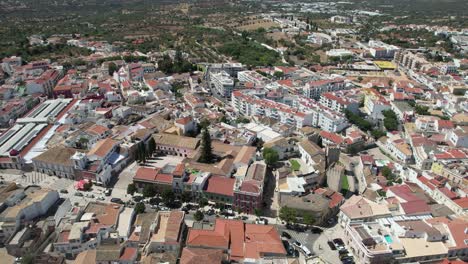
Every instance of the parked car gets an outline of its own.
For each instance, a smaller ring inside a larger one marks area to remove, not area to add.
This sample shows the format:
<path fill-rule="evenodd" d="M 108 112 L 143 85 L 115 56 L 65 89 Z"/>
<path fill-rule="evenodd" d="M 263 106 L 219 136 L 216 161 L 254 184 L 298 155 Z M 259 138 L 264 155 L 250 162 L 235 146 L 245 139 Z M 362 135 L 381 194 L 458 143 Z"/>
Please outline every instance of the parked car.
<path fill-rule="evenodd" d="M 296 240 L 293 242 L 293 245 L 299 248 L 301 248 L 302 244 Z"/>
<path fill-rule="evenodd" d="M 302 225 L 296 224 L 289 224 L 289 222 L 286 226 L 287 229 L 296 231 L 297 232 L 303 232 L 307 230 L 307 227 Z"/>
<path fill-rule="evenodd" d="M 282 237 L 284 237 L 288 239 L 291 239 L 292 238 L 290 234 L 284 231 L 282 233 Z"/>
<path fill-rule="evenodd" d="M 104 192 L 105 196 L 110 196 L 112 192 L 112 189 L 110 188 L 106 189 Z"/>
<path fill-rule="evenodd" d="M 81 192 L 77 192 L 73 195 L 80 197 L 83 197 L 83 194 Z"/>
<path fill-rule="evenodd" d="M 343 241 L 339 238 L 337 238 L 333 240 L 333 242 L 335 246 L 339 252 L 343 252 L 346 251 L 345 245 Z"/>
<path fill-rule="evenodd" d="M 340 252 L 340 260 L 347 259 L 353 259 L 353 255 L 351 253 L 347 252 L 342 254 Z"/>
<path fill-rule="evenodd" d="M 106 199 L 104 197 L 100 196 L 96 198 L 98 199 L 97 200 L 103 201 Z"/>
<path fill-rule="evenodd" d="M 143 200 L 145 198 L 142 196 L 134 196 L 133 199 L 135 202 L 139 202 Z"/>
<path fill-rule="evenodd" d="M 61 189 L 60 192 L 60 193 L 67 194 L 68 192 L 69 191 L 65 189 Z"/>
<path fill-rule="evenodd" d="M 293 256 L 295 251 L 295 250 L 287 240 L 283 240 L 282 242 L 286 251 L 289 256 Z"/>
<path fill-rule="evenodd" d="M 312 257 L 313 255 L 313 254 L 304 244 L 303 246 L 302 244 L 301 249 L 307 258 L 308 257 Z"/>
<path fill-rule="evenodd" d="M 321 228 L 315 227 L 311 227 L 311 232 L 315 234 L 321 234 L 323 231 Z"/>
<path fill-rule="evenodd" d="M 110 202 L 115 203 L 123 204 L 123 201 L 119 198 L 111 198 Z"/>

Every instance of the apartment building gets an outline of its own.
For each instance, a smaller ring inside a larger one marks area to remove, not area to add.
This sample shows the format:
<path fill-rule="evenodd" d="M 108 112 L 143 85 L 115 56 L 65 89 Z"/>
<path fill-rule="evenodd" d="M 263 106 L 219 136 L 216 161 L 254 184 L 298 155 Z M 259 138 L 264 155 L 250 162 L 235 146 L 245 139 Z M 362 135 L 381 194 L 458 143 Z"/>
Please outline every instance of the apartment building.
<path fill-rule="evenodd" d="M 421 70 L 422 67 L 428 64 L 428 63 L 423 54 L 421 53 L 413 53 L 412 51 L 406 50 L 400 50 L 395 53 L 395 60 L 400 66 L 405 68 L 409 70 L 417 71 Z"/>
<path fill-rule="evenodd" d="M 188 157 L 193 155 L 197 148 L 200 142 L 200 139 L 182 136 L 167 134 L 158 133 L 153 135 L 156 145 L 156 150 L 162 153 L 170 155 L 174 155 L 184 157 Z"/>
<path fill-rule="evenodd" d="M 398 47 L 384 43 L 385 42 L 375 40 L 371 40 L 368 42 L 369 50 L 370 54 L 375 58 L 389 59 L 393 59 L 396 53 L 399 49 Z"/>
<path fill-rule="evenodd" d="M 240 82 L 248 83 L 252 83 L 255 87 L 262 87 L 266 85 L 269 81 L 270 80 L 259 73 L 255 71 L 239 71 L 237 77 Z"/>
<path fill-rule="evenodd" d="M 348 88 L 344 80 L 345 79 L 336 78 L 334 79 L 317 80 L 309 82 L 304 86 L 304 95 L 309 98 L 316 99 L 316 100 L 320 99 L 321 94 L 326 92 L 330 92 L 348 89 Z"/>
<path fill-rule="evenodd" d="M 27 225 L 29 221 L 46 214 L 49 209 L 58 201 L 59 195 L 56 190 L 44 189 L 34 186 L 23 189 L 17 189 L 10 193 L 7 200 L 3 203 L 4 209 L 0 214 L 0 244 L 5 242 L 19 230 L 22 226 Z"/>
<path fill-rule="evenodd" d="M 232 77 L 226 72 L 224 71 L 214 73 L 210 73 L 210 78 L 212 83 L 212 87 L 214 87 L 217 92 L 218 93 L 222 96 L 226 97 L 230 97 L 232 92 L 234 88 L 234 81 Z"/>
<path fill-rule="evenodd" d="M 323 105 L 336 112 L 344 112 L 344 110 L 348 110 L 352 112 L 357 112 L 360 104 L 360 95 L 359 90 L 354 89 L 352 90 L 346 90 L 331 92 L 322 93 L 320 97 L 319 104 Z"/>
<path fill-rule="evenodd" d="M 153 224 L 152 225 L 152 230 L 149 231 L 151 235 L 146 247 L 146 254 L 156 253 L 171 252 L 178 256 L 180 253 L 185 227 L 184 217 L 185 215 L 183 211 L 159 211 Z"/>
<path fill-rule="evenodd" d="M 255 209 L 259 209 L 262 207 L 263 197 L 263 189 L 265 181 L 266 175 L 266 165 L 261 163 L 253 163 L 248 169 L 245 177 L 237 178 L 234 188 L 234 207 L 244 212 L 251 214 L 255 213 Z"/>
<path fill-rule="evenodd" d="M 232 95 L 232 105 L 236 112 L 246 116 L 263 116 L 277 119 L 281 123 L 297 128 L 301 128 L 304 126 L 312 126 L 312 114 L 310 113 L 298 111 L 299 110 L 288 105 L 257 97 L 249 93 L 249 90 L 246 91 L 234 91 Z"/>

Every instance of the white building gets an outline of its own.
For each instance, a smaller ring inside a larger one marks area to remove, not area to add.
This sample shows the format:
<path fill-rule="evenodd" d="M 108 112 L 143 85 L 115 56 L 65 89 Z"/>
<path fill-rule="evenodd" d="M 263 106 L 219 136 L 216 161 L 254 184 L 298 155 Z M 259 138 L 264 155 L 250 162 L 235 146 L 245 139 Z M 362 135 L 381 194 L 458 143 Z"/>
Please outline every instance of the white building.
<path fill-rule="evenodd" d="M 399 48 L 393 45 L 389 45 L 381 41 L 371 40 L 369 42 L 368 41 L 369 51 L 374 58 L 393 59 L 396 53 L 399 49 Z"/>
<path fill-rule="evenodd" d="M 309 98 L 319 99 L 322 93 L 336 91 L 343 90 L 348 88 L 344 80 L 345 79 L 341 79 L 338 78 L 334 79 L 329 79 L 312 81 L 307 83 L 306 84 L 304 88 L 304 95 Z"/>
<path fill-rule="evenodd" d="M 221 71 L 217 73 L 210 73 L 210 78 L 213 86 L 219 94 L 225 97 L 229 97 L 231 94 L 234 88 L 234 81 L 232 77 L 226 72 L 225 71 Z"/>

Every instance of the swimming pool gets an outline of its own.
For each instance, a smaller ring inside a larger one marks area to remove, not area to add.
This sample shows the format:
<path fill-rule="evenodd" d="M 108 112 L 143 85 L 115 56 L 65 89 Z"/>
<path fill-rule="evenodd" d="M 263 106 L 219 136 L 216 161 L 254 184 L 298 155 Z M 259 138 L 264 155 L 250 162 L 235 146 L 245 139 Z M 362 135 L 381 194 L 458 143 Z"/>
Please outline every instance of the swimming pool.
<path fill-rule="evenodd" d="M 385 235 L 384 237 L 387 243 L 390 244 L 393 242 L 393 241 L 390 235 Z"/>

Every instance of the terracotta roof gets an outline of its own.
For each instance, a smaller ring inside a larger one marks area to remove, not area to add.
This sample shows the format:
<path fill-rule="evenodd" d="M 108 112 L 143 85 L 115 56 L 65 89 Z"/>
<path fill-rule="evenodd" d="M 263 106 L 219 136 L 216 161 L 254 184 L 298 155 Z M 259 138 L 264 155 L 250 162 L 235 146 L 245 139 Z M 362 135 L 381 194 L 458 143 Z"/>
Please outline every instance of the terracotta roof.
<path fill-rule="evenodd" d="M 88 152 L 88 155 L 94 155 L 98 156 L 102 158 L 106 156 L 118 142 L 110 138 L 106 138 L 97 142 L 95 146 Z"/>
<path fill-rule="evenodd" d="M 246 224 L 242 221 L 234 220 L 216 219 L 214 230 L 199 230 L 190 228 L 187 240 L 187 245 L 191 247 L 198 246 L 206 248 L 218 248 L 229 249 L 231 259 L 236 260 L 241 260 L 245 258 L 249 258 L 258 259 L 265 255 L 287 255 L 278 233 L 274 226 L 266 225 L 262 225 Z"/>
<path fill-rule="evenodd" d="M 131 261 L 135 260 L 137 255 L 137 248 L 135 247 L 125 247 L 120 257 L 120 260 Z"/>
<path fill-rule="evenodd" d="M 33 158 L 33 161 L 38 161 L 51 164 L 57 164 L 65 166 L 73 166 L 73 163 L 70 158 L 77 152 L 77 150 L 73 148 L 59 147 L 54 147 Z"/>
<path fill-rule="evenodd" d="M 234 185 L 236 180 L 234 178 L 230 178 L 219 176 L 213 176 L 208 179 L 206 184 L 207 186 L 205 191 L 209 193 L 218 194 L 226 196 L 232 197 L 234 192 Z"/>
<path fill-rule="evenodd" d="M 466 210 L 467 208 L 468 210 L 468 197 L 463 197 L 465 198 L 454 199 L 453 202 L 454 202 L 461 207 Z"/>
<path fill-rule="evenodd" d="M 150 182 L 171 183 L 173 182 L 173 175 L 164 173 L 160 173 L 161 169 L 160 168 L 140 167 L 137 171 L 134 177 L 134 180 L 146 181 Z"/>
<path fill-rule="evenodd" d="M 213 249 L 193 248 L 189 248 L 187 247 L 183 249 L 180 261 L 180 264 L 197 264 L 201 263 L 206 264 L 219 264 L 223 261 L 224 257 L 223 250 L 219 249 Z"/>
<path fill-rule="evenodd" d="M 105 133 L 109 130 L 108 128 L 100 125 L 94 124 L 86 130 L 89 133 L 97 135 L 101 135 Z"/>
<path fill-rule="evenodd" d="M 258 259 L 265 255 L 287 255 L 283 245 L 279 235 L 277 231 L 274 226 L 270 225 L 265 225 L 245 224 L 245 258 L 249 258 Z"/>

